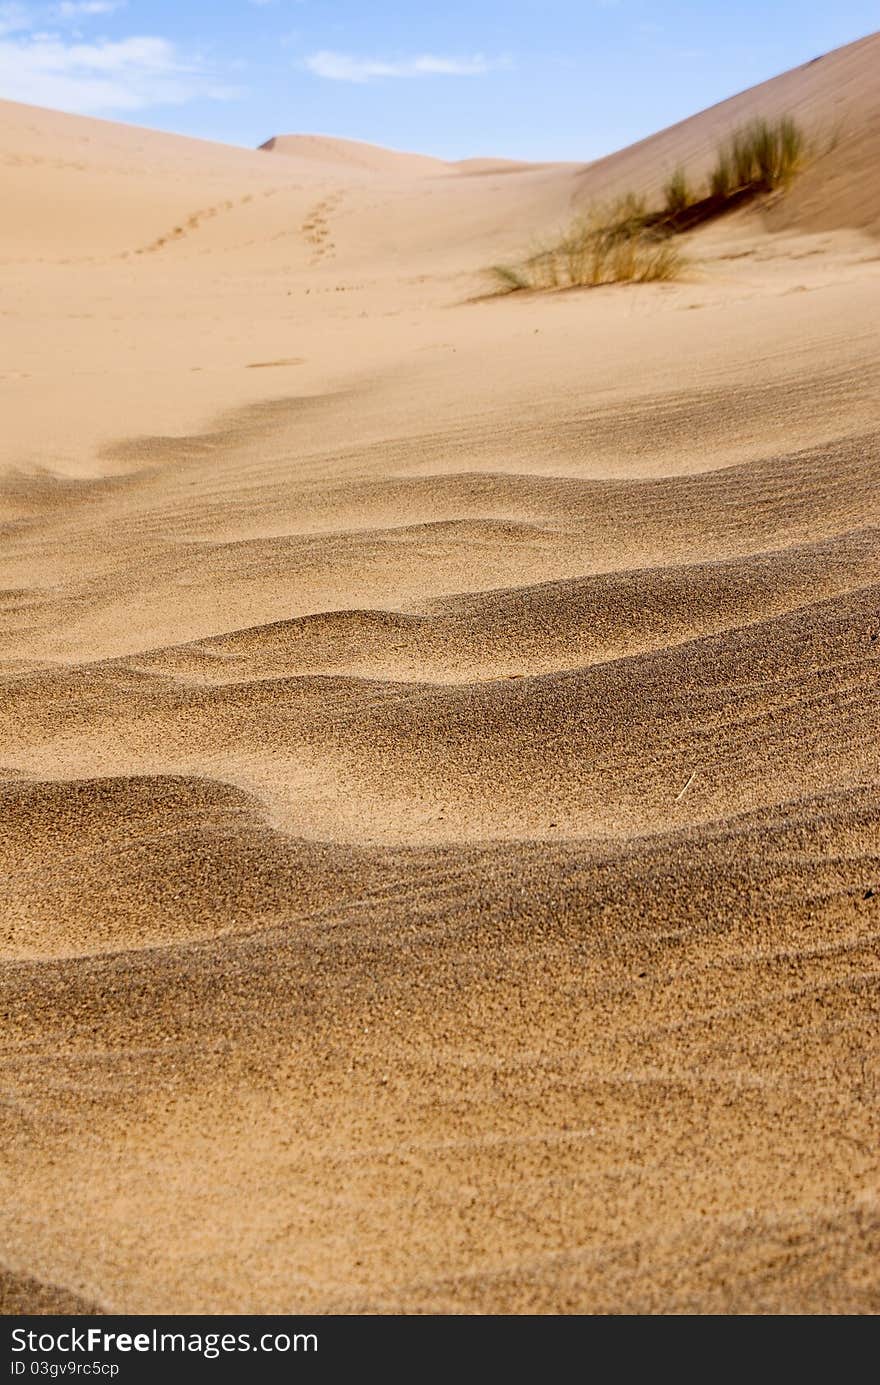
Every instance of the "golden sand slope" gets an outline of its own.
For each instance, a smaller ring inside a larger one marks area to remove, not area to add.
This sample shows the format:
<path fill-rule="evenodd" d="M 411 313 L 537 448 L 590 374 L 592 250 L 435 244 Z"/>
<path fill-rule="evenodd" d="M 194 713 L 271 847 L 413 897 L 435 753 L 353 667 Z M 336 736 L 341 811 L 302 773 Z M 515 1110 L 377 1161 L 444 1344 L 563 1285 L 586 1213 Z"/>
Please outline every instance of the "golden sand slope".
<path fill-rule="evenodd" d="M 703 157 L 726 116 L 722 106 L 592 168 L 449 166 L 300 138 L 254 154 L 10 105 L 0 106 L 0 152 L 9 186 L 0 257 L 3 312 L 0 486 L 0 985 L 4 1015 L 1 1303 L 7 1312 L 872 1312 L 880 1307 L 877 1018 L 880 921 L 880 199 L 876 36 L 727 103 L 729 117 L 793 108 L 819 131 L 847 112 L 836 150 L 813 163 L 789 197 L 696 235 L 682 283 L 486 301 L 478 272 L 620 182 L 648 185 L 668 159 Z"/>

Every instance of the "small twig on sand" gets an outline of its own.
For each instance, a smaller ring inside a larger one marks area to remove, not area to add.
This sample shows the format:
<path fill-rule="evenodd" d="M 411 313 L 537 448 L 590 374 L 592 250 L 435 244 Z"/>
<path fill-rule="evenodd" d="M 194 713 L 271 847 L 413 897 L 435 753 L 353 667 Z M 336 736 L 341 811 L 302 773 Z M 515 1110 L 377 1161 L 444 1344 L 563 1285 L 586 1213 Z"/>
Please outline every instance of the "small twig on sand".
<path fill-rule="evenodd" d="M 675 801 L 677 802 L 681 800 L 687 791 L 697 774 L 697 768 L 695 768 L 688 779 L 684 786 L 676 797 Z"/>

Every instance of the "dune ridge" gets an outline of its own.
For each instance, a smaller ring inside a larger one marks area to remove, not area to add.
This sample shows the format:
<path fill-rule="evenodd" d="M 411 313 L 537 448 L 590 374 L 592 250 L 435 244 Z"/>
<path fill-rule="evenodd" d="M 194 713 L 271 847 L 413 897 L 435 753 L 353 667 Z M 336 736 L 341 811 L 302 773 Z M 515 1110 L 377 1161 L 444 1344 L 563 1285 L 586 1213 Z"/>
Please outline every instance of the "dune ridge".
<path fill-rule="evenodd" d="M 880 908 L 880 220 L 876 34 L 589 166 L 438 161 L 319 136 L 279 137 L 250 152 L 0 102 L 0 155 L 9 184 L 0 266 L 10 333 L 0 370 L 0 1010 L 4 1014 L 0 1308 L 5 1313 L 874 1313 L 880 1308 L 877 1102 Z M 792 110 L 808 130 L 837 135 L 790 190 L 687 237 L 688 269 L 676 283 L 488 299 L 483 271 L 602 195 L 654 187 L 680 161 L 697 172 L 730 122 Z"/>

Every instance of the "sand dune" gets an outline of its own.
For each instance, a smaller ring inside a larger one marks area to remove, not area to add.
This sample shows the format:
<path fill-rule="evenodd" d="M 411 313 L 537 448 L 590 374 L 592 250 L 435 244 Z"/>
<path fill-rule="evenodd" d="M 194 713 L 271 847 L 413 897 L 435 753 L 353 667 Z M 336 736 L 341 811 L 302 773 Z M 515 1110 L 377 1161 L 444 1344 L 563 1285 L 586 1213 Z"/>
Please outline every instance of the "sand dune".
<path fill-rule="evenodd" d="M 259 148 L 284 156 L 341 166 L 347 171 L 359 171 L 407 177 L 436 175 L 449 167 L 444 161 L 417 154 L 399 152 L 360 141 L 310 135 L 282 135 L 272 137 Z"/>
<path fill-rule="evenodd" d="M 607 159 L 598 161 L 582 174 L 582 182 L 591 194 L 598 183 L 616 189 L 636 183 L 653 192 L 680 162 L 697 178 L 711 164 L 717 143 L 737 124 L 756 116 L 794 115 L 814 143 L 815 162 L 791 197 L 771 206 L 766 216 L 771 227 L 793 226 L 813 230 L 853 227 L 875 227 L 880 223 L 880 193 L 872 173 L 880 140 L 880 92 L 876 80 L 880 40 L 877 34 L 829 53 L 718 104 Z"/>
<path fill-rule="evenodd" d="M 404 177 L 434 177 L 444 174 L 471 176 L 484 176 L 489 174 L 530 172 L 546 166 L 527 161 L 498 158 L 471 158 L 452 161 L 394 150 L 360 141 L 313 135 L 281 135 L 272 137 L 260 146 L 261 150 L 299 159 L 313 160 L 321 163 L 342 165 L 348 170 Z M 579 168 L 579 165 L 552 164 L 548 167 Z"/>
<path fill-rule="evenodd" d="M 3 1016 L 3 1312 L 871 1313 L 880 1308 L 877 1066 L 880 773 L 880 112 L 875 34 L 589 166 L 434 160 L 323 136 L 280 136 L 250 152 L 0 102 L 5 205 L 0 254 L 6 330 L 0 360 L 0 986 Z M 814 157 L 791 190 L 690 235 L 680 282 L 491 299 L 483 271 L 616 190 L 654 190 L 680 160 L 697 175 L 732 122 L 791 110 L 815 138 Z"/>

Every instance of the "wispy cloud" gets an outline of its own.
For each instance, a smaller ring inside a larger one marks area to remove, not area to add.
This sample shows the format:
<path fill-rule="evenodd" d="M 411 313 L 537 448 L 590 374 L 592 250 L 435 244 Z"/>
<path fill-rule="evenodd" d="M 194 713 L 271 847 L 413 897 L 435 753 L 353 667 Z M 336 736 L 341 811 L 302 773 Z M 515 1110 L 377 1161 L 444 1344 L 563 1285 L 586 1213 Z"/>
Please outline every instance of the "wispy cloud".
<path fill-rule="evenodd" d="M 153 36 L 134 36 L 115 41 L 103 40 L 95 43 L 67 42 L 55 35 L 17 35 L 0 39 L 0 95 L 15 100 L 86 114 L 134 111 L 157 105 L 180 105 L 198 97 L 223 100 L 238 93 L 220 84 L 198 60 L 185 58 L 169 40 Z"/>
<path fill-rule="evenodd" d="M 28 10 L 22 5 L 15 3 L 1 3 L 0 8 L 0 37 L 10 34 L 27 30 L 32 27 L 32 18 Z"/>
<path fill-rule="evenodd" d="M 378 79 L 395 78 L 412 78 L 428 76 L 480 76 L 501 65 L 480 55 L 465 57 L 448 57 L 426 54 L 395 60 L 359 57 L 330 50 L 322 50 L 306 57 L 304 66 L 315 75 L 330 80 L 363 83 Z"/>
<path fill-rule="evenodd" d="M 118 11 L 125 7 L 126 0 L 62 0 L 53 9 L 53 13 L 62 18 L 69 19 L 78 19 L 108 15 Z"/>

